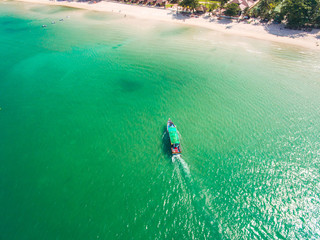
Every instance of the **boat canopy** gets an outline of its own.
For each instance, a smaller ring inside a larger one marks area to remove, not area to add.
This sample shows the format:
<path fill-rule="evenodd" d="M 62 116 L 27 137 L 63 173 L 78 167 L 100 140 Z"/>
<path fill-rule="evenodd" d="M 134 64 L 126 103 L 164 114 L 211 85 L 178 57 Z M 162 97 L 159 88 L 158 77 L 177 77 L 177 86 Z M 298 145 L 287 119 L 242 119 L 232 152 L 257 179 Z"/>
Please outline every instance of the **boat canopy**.
<path fill-rule="evenodd" d="M 170 139 L 172 144 L 178 144 L 180 143 L 179 138 L 177 131 L 178 130 L 174 127 L 169 127 L 168 130 Z"/>

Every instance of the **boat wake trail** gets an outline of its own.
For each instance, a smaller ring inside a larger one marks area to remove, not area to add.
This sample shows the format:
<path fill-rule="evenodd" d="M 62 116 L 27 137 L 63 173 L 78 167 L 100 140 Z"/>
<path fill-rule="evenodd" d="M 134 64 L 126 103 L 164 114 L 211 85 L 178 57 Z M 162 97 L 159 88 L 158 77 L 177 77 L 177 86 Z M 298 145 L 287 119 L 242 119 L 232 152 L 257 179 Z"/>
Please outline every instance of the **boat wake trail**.
<path fill-rule="evenodd" d="M 177 203 L 183 205 L 182 207 L 188 216 L 193 216 L 193 218 L 187 220 L 186 226 L 191 229 L 194 229 L 194 231 L 201 231 L 195 235 L 202 236 L 207 236 L 203 239 L 209 239 L 214 237 L 214 239 L 220 239 L 219 230 L 218 228 L 211 210 L 210 199 L 206 192 L 196 180 L 192 177 L 189 166 L 185 160 L 183 159 L 181 155 L 172 156 L 172 160 L 174 167 L 174 174 L 172 177 L 177 179 L 178 183 L 178 187 L 176 190 L 181 191 L 178 193 L 180 201 Z M 200 230 L 199 229 L 195 230 L 195 226 L 200 226 Z"/>
<path fill-rule="evenodd" d="M 188 165 L 185 161 L 181 156 L 182 155 L 175 155 L 173 156 L 172 157 L 172 161 L 173 163 L 176 162 L 180 163 L 183 169 L 185 174 L 189 177 L 190 177 L 190 169 Z"/>
<path fill-rule="evenodd" d="M 165 135 L 166 137 L 167 132 L 165 131 L 162 136 L 161 139 L 164 139 Z"/>
<path fill-rule="evenodd" d="M 178 133 L 172 130 L 170 135 L 169 131 L 165 131 L 162 136 L 163 148 L 164 152 L 172 156 L 171 161 L 172 159 L 173 170 L 170 182 L 171 189 L 164 199 L 163 209 L 166 213 L 171 212 L 175 213 L 178 212 L 181 214 L 172 214 L 173 220 L 173 226 L 169 229 L 176 229 L 178 223 L 179 228 L 189 229 L 187 233 L 188 239 L 220 239 L 218 224 L 215 223 L 215 219 L 211 210 L 210 197 L 202 187 L 200 182 L 192 175 L 188 163 L 188 159 L 183 159 L 181 154 L 177 154 L 177 152 L 173 152 L 172 147 L 169 150 L 169 146 L 172 146 L 172 141 L 180 146 L 181 137 L 178 131 L 179 138 L 174 134 Z M 172 203 L 171 208 L 170 203 Z"/>

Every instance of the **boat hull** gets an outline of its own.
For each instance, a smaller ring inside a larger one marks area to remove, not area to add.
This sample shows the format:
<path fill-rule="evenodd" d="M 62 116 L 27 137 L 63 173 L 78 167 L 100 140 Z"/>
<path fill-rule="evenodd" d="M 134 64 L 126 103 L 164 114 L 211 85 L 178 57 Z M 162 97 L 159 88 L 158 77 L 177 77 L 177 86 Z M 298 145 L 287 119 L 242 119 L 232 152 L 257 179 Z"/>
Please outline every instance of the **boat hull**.
<path fill-rule="evenodd" d="M 167 123 L 167 132 L 168 130 L 170 140 L 171 148 L 172 155 L 177 155 L 181 154 L 181 147 L 179 137 L 176 126 L 175 127 L 174 123 L 169 119 Z"/>

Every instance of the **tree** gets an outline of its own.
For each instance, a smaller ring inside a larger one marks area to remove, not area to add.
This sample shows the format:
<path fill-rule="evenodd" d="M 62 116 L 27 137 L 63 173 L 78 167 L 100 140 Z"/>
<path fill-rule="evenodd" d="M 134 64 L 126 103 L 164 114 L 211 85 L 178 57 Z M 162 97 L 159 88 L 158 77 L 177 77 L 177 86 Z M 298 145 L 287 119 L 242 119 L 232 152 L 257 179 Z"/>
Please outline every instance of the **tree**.
<path fill-rule="evenodd" d="M 247 7 L 243 10 L 243 15 L 246 16 L 250 16 L 250 9 L 251 8 Z"/>
<path fill-rule="evenodd" d="M 252 8 L 254 9 L 251 9 L 250 13 L 250 17 L 254 17 L 255 18 L 259 17 L 259 14 L 257 8 Z"/>
<path fill-rule="evenodd" d="M 212 12 L 214 10 L 218 8 L 218 4 L 216 3 L 211 3 L 213 4 L 208 4 L 208 12 Z"/>
<path fill-rule="evenodd" d="M 195 8 L 199 6 L 199 0 L 183 0 L 180 4 L 180 6 L 187 8 L 190 8 L 193 12 Z"/>
<path fill-rule="evenodd" d="M 220 16 L 221 14 L 222 8 L 224 8 L 225 4 L 229 1 L 227 0 L 219 0 L 220 4 Z"/>
<path fill-rule="evenodd" d="M 306 0 L 306 4 L 310 7 L 308 8 L 312 10 L 309 11 L 309 16 L 310 22 L 307 23 L 311 24 L 315 24 L 320 23 L 320 0 Z"/>
<path fill-rule="evenodd" d="M 286 18 L 288 26 L 292 28 L 297 28 L 305 26 L 307 23 L 312 24 L 314 19 L 315 20 L 316 20 L 317 12 L 313 7 L 317 5 L 317 2 L 320 3 L 316 0 L 285 0 L 281 9 L 281 12 Z"/>
<path fill-rule="evenodd" d="M 220 7 L 223 8 L 228 1 L 229 0 L 219 0 L 220 4 Z"/>
<path fill-rule="evenodd" d="M 274 0 L 261 0 L 258 4 L 258 13 L 261 18 L 264 19 L 266 18 L 269 19 L 269 17 L 276 6 L 276 4 Z"/>
<path fill-rule="evenodd" d="M 227 16 L 238 16 L 241 10 L 238 4 L 234 3 L 231 3 L 226 6 L 226 11 L 223 13 Z"/>
<path fill-rule="evenodd" d="M 319 28 L 320 24 L 320 13 L 319 16 L 318 15 L 315 19 L 315 25 L 316 23 Z"/>

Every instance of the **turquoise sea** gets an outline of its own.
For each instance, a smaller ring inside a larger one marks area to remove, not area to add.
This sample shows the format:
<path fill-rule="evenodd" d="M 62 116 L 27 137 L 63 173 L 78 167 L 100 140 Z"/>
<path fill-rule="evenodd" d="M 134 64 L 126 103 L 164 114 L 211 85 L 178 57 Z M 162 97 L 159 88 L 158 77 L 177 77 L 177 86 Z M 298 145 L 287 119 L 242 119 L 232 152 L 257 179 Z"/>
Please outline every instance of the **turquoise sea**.
<path fill-rule="evenodd" d="M 228 35 L 190 26 L 134 19 L 119 13 L 111 14 L 6 1 L 0 2 L 0 240 L 137 239 L 320 239 L 320 52 L 292 46 Z M 169 117 L 175 122 L 181 136 L 183 152 L 181 158 L 172 159 L 165 127 Z"/>

